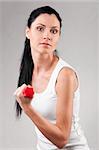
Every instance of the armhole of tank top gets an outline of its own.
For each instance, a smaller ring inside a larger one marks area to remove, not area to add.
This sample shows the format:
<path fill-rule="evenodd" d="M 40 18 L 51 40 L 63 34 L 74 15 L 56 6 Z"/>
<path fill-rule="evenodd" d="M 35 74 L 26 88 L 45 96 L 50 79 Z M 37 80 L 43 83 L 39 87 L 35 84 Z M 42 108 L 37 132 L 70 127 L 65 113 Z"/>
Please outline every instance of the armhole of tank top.
<path fill-rule="evenodd" d="M 75 74 L 75 75 L 77 79 L 77 83 L 78 85 L 75 91 L 76 93 L 78 91 L 80 86 L 79 77 L 77 71 L 73 68 L 72 67 L 63 65 L 60 69 L 57 74 L 57 76 L 54 83 L 53 90 L 54 94 L 57 95 L 56 92 L 56 85 L 58 77 L 60 73 L 63 68 L 68 68 L 72 69 Z"/>

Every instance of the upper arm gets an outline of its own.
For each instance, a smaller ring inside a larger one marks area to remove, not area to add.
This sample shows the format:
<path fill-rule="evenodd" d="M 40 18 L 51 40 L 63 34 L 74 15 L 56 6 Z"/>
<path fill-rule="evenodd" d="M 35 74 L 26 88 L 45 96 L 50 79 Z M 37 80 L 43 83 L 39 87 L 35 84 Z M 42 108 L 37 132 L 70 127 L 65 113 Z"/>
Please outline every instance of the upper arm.
<path fill-rule="evenodd" d="M 65 135 L 67 139 L 70 133 L 71 125 L 72 121 L 73 107 L 73 99 L 75 90 L 77 87 L 77 79 L 75 73 L 72 69 L 66 67 L 62 69 L 59 74 L 56 85 L 57 100 L 56 111 L 56 125 L 61 129 L 64 134 L 64 137 Z"/>

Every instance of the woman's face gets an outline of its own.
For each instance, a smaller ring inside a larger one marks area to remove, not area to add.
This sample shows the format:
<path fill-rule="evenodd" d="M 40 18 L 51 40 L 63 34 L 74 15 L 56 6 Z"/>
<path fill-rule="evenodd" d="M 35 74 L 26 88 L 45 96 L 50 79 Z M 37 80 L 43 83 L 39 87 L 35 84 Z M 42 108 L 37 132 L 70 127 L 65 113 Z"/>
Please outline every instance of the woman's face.
<path fill-rule="evenodd" d="M 26 32 L 26 37 L 30 39 L 30 43 L 32 52 L 37 51 L 40 53 L 44 54 L 45 53 L 53 53 L 53 52 L 56 48 L 57 43 L 59 39 L 60 33 L 60 23 L 57 18 L 54 14 L 48 15 L 50 14 L 42 14 L 38 16 L 33 23 L 32 23 L 30 28 L 27 27 Z"/>

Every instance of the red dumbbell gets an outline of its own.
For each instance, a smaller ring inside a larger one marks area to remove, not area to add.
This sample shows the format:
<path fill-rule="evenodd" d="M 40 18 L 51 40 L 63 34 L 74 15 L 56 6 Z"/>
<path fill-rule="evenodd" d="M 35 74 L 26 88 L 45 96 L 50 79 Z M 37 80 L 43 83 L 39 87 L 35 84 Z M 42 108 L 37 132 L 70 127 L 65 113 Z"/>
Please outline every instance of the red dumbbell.
<path fill-rule="evenodd" d="M 27 87 L 23 89 L 23 93 L 24 97 L 27 97 L 31 99 L 32 97 L 33 99 L 34 91 L 32 86 L 27 86 Z"/>

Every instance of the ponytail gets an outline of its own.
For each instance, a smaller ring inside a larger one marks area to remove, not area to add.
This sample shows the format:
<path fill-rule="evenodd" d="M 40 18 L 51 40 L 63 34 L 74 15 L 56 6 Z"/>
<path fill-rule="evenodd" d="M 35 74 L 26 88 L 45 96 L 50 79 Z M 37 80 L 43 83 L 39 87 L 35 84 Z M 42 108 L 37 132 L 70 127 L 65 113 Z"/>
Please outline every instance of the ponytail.
<path fill-rule="evenodd" d="M 25 40 L 24 46 L 24 50 L 22 56 L 21 64 L 20 65 L 19 76 L 18 83 L 17 87 L 20 87 L 23 83 L 24 85 L 24 83 L 28 85 L 29 84 L 31 84 L 32 79 L 32 75 L 34 66 L 32 56 L 31 54 L 30 41 L 27 37 Z M 22 113 L 22 109 L 17 101 L 15 102 L 16 110 L 16 116 L 19 117 L 20 117 Z"/>

